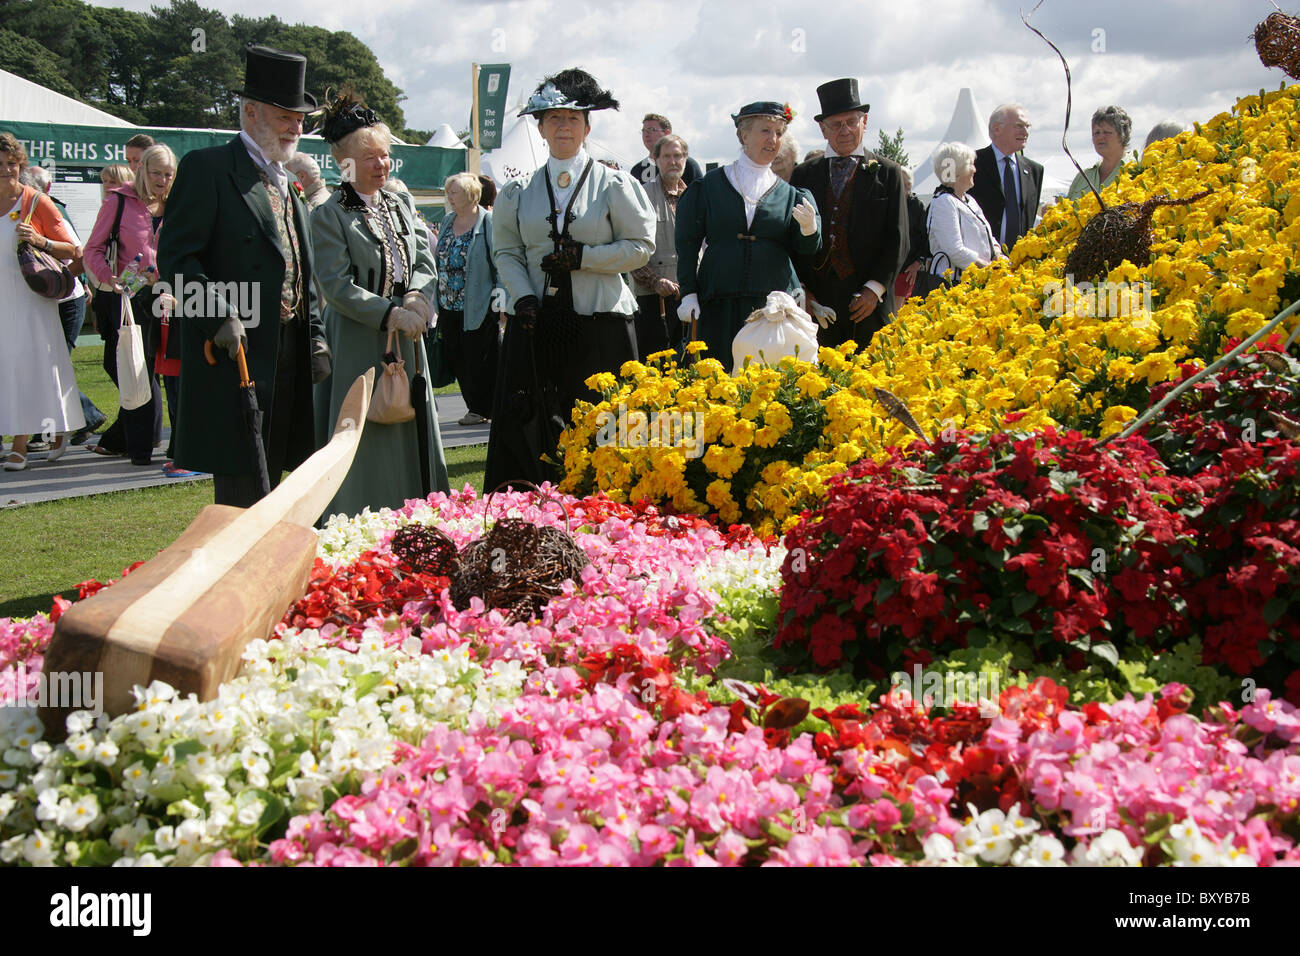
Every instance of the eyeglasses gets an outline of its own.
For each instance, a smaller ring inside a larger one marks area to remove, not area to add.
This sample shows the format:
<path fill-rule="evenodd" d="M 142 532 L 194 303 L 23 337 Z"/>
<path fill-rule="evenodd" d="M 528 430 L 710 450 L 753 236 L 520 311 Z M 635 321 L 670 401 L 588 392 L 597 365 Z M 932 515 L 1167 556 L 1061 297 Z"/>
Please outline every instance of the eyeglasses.
<path fill-rule="evenodd" d="M 667 132 L 662 127 L 652 126 L 645 126 L 642 131 L 643 133 L 662 134 Z"/>
<path fill-rule="evenodd" d="M 822 125 L 830 132 L 836 133 L 859 126 L 863 120 L 863 116 L 854 118 L 836 121 L 823 121 Z"/>

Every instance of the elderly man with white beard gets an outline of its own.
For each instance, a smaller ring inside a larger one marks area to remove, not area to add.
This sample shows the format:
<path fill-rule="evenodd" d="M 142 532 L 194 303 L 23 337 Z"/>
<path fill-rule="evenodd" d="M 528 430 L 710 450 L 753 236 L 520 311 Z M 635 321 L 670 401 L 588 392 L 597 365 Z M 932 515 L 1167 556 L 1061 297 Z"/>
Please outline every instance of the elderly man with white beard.
<path fill-rule="evenodd" d="M 226 145 L 188 152 L 181 160 L 159 235 L 159 277 L 187 289 L 197 282 L 208 289 L 198 315 L 186 310 L 179 323 L 182 355 L 174 457 L 178 467 L 214 474 L 215 503 L 250 507 L 262 494 L 238 399 L 236 357 L 242 343 L 263 416 L 262 436 L 271 488 L 277 484 L 283 470 L 295 468 L 315 451 L 312 384 L 329 376 L 330 357 L 313 281 L 312 243 L 306 206 L 291 187 L 284 164 L 295 155 L 304 115 L 317 109 L 316 100 L 304 91 L 306 60 L 300 55 L 252 45 L 240 107 L 241 134 Z M 217 364 L 209 366 L 203 350 L 209 339 L 216 348 Z"/>

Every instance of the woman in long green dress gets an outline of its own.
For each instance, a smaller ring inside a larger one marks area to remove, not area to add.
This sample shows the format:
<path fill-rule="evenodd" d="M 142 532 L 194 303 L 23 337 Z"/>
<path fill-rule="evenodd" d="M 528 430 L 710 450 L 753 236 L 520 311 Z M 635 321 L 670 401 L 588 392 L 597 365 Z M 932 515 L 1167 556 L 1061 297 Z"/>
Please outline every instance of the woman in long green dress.
<path fill-rule="evenodd" d="M 815 253 L 820 243 L 820 219 L 811 192 L 790 186 L 770 169 L 792 115 L 787 105 L 766 101 L 748 104 L 732 117 L 743 150 L 733 163 L 713 170 L 691 184 L 679 202 L 675 235 L 678 259 L 678 280 L 683 298 L 678 314 L 683 323 L 698 317 L 698 337 L 707 344 L 706 356 L 717 359 L 730 371 L 732 364 L 732 340 L 753 311 L 764 306 L 769 292 L 782 290 L 797 298 L 801 286 L 793 262 L 794 255 Z"/>

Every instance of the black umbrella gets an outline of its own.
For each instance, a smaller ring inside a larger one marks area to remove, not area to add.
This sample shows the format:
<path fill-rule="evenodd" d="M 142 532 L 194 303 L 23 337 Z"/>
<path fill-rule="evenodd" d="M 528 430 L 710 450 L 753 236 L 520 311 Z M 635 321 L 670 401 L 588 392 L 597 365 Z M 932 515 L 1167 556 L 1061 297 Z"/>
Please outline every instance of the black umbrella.
<path fill-rule="evenodd" d="M 422 492 L 426 499 L 431 492 L 430 472 L 429 423 L 429 391 L 424 372 L 424 365 L 419 362 L 419 351 L 420 339 L 413 341 L 413 350 L 417 363 L 416 373 L 411 382 L 411 403 L 414 409 L 416 427 Z"/>
<path fill-rule="evenodd" d="M 245 436 L 258 483 L 259 498 L 270 494 L 270 483 L 262 432 L 263 415 L 259 405 L 254 383 L 249 376 L 244 346 L 241 339 L 236 359 L 239 376 L 239 398 L 241 414 L 245 427 Z M 217 359 L 213 351 L 211 339 L 204 342 L 205 357 L 210 365 L 217 365 Z"/>

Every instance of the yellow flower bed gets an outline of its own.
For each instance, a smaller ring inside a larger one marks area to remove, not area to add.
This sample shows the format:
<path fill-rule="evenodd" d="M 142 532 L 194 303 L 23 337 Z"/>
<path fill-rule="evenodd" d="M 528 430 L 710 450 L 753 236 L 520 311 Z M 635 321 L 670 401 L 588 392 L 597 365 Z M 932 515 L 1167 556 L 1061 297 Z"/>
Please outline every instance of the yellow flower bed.
<path fill-rule="evenodd" d="M 602 489 L 618 500 L 651 499 L 687 512 L 717 511 L 724 521 L 749 521 L 764 534 L 788 528 L 800 511 L 823 498 L 825 481 L 858 459 L 914 438 L 872 398 L 875 385 L 897 394 L 932 437 L 948 429 L 999 430 L 1014 411 L 1018 430 L 1063 424 L 1099 436 L 1117 431 L 1144 406 L 1150 386 L 1177 377 L 1178 362 L 1211 360 L 1229 338 L 1246 337 L 1300 293 L 1300 120 L 1300 85 L 1239 100 L 1234 110 L 1175 138 L 1155 143 L 1101 193 L 1109 206 L 1164 195 L 1182 199 L 1212 187 L 1213 193 L 1190 206 L 1157 208 L 1153 217 L 1152 262 L 1142 267 L 1126 261 L 1105 277 L 1065 277 L 1064 264 L 1085 223 L 1100 210 L 1095 196 L 1056 203 L 1006 260 L 967 269 L 958 286 L 909 300 L 860 355 L 822 348 L 818 364 L 786 359 L 778 369 L 751 365 L 728 377 L 712 359 L 679 369 L 667 353 L 623 365 L 620 378 L 605 374 L 588 381 L 604 398 L 596 407 L 582 402 L 561 441 L 565 491 L 580 494 Z M 661 414 L 654 427 L 636 431 L 636 414 Z M 683 423 L 676 433 L 667 424 L 674 416 Z M 617 431 L 619 414 L 630 427 Z"/>

